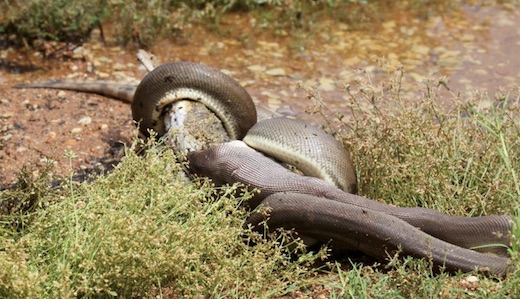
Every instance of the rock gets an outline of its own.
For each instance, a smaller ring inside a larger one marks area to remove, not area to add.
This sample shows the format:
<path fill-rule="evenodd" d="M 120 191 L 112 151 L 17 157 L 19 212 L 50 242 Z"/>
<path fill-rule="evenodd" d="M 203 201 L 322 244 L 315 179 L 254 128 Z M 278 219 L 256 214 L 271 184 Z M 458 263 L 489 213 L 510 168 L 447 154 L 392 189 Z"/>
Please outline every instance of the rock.
<path fill-rule="evenodd" d="M 66 140 L 63 144 L 65 146 L 75 146 L 77 144 L 77 140 L 70 138 Z"/>
<path fill-rule="evenodd" d="M 265 71 L 265 74 L 271 76 L 285 76 L 286 74 L 284 69 L 280 68 L 274 68 Z"/>
<path fill-rule="evenodd" d="M 318 89 L 322 91 L 332 91 L 336 88 L 334 80 L 333 80 L 329 78 L 319 78 L 318 81 L 318 85 L 319 83 Z"/>
<path fill-rule="evenodd" d="M 78 121 L 78 125 L 79 124 L 86 126 L 92 123 L 92 121 L 91 117 L 87 116 L 83 117 Z"/>
<path fill-rule="evenodd" d="M 77 135 L 82 132 L 82 128 L 76 127 L 74 128 L 72 128 L 71 133 L 73 135 Z"/>
<path fill-rule="evenodd" d="M 471 275 L 469 276 L 465 279 L 468 282 L 475 283 L 479 281 L 479 278 L 477 276 Z"/>
<path fill-rule="evenodd" d="M 260 73 L 265 71 L 267 67 L 260 65 L 256 64 L 258 65 L 252 65 L 247 67 L 247 71 L 248 70 L 254 73 Z"/>
<path fill-rule="evenodd" d="M 11 140 L 10 139 L 14 136 L 11 134 L 7 134 L 2 136 L 1 135 L 0 140 L 5 141 Z"/>
<path fill-rule="evenodd" d="M 19 153 L 21 153 L 27 151 L 27 147 L 19 146 L 21 147 L 19 147 L 15 150 Z"/>

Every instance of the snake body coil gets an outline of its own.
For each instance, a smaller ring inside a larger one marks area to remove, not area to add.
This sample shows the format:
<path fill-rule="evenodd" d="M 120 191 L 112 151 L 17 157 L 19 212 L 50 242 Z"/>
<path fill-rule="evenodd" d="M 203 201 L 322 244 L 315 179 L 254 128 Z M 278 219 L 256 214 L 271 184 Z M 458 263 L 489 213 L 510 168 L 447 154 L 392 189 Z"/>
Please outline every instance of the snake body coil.
<path fill-rule="evenodd" d="M 332 248 L 338 248 L 362 251 L 369 255 L 383 260 L 398 253 L 418 257 L 428 257 L 438 267 L 453 272 L 460 270 L 467 272 L 479 269 L 503 276 L 507 271 L 508 263 L 508 258 L 487 255 L 455 245 L 431 236 L 414 226 L 396 217 L 377 211 L 361 207 L 307 194 L 293 193 L 276 193 L 265 199 L 262 203 L 263 208 L 271 210 L 267 223 L 271 232 L 280 227 L 291 230 L 296 230 L 300 235 L 313 238 L 325 244 L 329 243 Z M 256 212 L 247 221 L 260 232 L 264 231 L 263 222 L 265 218 L 264 213 Z"/>
<path fill-rule="evenodd" d="M 162 118 L 167 105 L 178 100 L 188 99 L 202 102 L 220 118 L 231 139 L 241 139 L 262 151 L 288 163 L 295 162 L 305 173 L 319 177 L 325 180 L 295 174 L 238 141 L 223 144 L 212 149 L 188 153 L 191 171 L 211 178 L 218 184 L 241 182 L 252 188 L 261 189 L 261 195 L 253 199 L 250 204 L 253 208 L 261 204 L 272 208 L 270 214 L 272 227 L 295 228 L 305 234 L 325 242 L 330 240 L 343 246 L 355 248 L 382 259 L 386 258 L 386 250 L 393 251 L 402 246 L 404 253 L 420 257 L 432 257 L 435 265 L 446 265 L 448 269 L 470 271 L 476 268 L 487 269 L 493 273 L 501 275 L 506 272 L 509 261 L 504 245 L 508 245 L 512 219 L 508 216 L 466 217 L 453 217 L 425 208 L 397 208 L 351 194 L 357 188 L 355 172 L 349 155 L 334 138 L 314 127 L 305 125 L 300 122 L 280 119 L 259 122 L 255 125 L 257 118 L 254 105 L 247 91 L 234 80 L 215 69 L 199 64 L 184 62 L 178 62 L 159 66 L 148 74 L 137 88 L 132 105 L 132 115 L 141 125 L 140 130 L 147 135 L 150 128 L 162 136 L 165 130 Z M 482 249 L 500 256 L 491 257 L 468 248 L 489 244 L 500 244 Z M 255 214 L 247 221 L 254 225 L 260 225 L 259 215 Z M 346 191 L 339 190 L 333 184 Z"/>
<path fill-rule="evenodd" d="M 288 164 L 292 165 L 304 173 L 305 175 L 320 178 L 330 182 L 344 191 L 351 193 L 357 193 L 357 181 L 355 169 L 349 153 L 335 138 L 318 128 L 301 121 L 281 117 L 261 121 L 255 124 L 249 131 L 243 140 L 246 144 L 255 149 Z"/>
<path fill-rule="evenodd" d="M 163 118 L 169 105 L 179 100 L 191 100 L 203 103 L 220 118 L 231 139 L 242 139 L 250 145 L 279 160 L 296 166 L 307 175 L 315 177 L 297 175 L 239 141 L 228 142 L 210 149 L 188 153 L 191 171 L 211 178 L 218 184 L 239 182 L 262 191 L 248 202 L 251 207 L 259 207 L 246 222 L 262 232 L 267 209 L 269 230 L 279 227 L 294 229 L 302 235 L 342 248 L 361 250 L 370 255 L 382 259 L 399 250 L 408 255 L 431 258 L 435 265 L 451 270 L 470 271 L 476 269 L 486 270 L 494 274 L 503 275 L 508 271 L 510 262 L 507 249 L 511 242 L 512 218 L 507 215 L 493 215 L 482 217 L 454 217 L 429 209 L 412 207 L 404 208 L 391 206 L 352 194 L 357 189 L 355 172 L 349 155 L 336 140 L 319 129 L 298 121 L 281 118 L 258 122 L 255 107 L 247 91 L 235 81 L 218 70 L 196 63 L 177 62 L 159 66 L 149 73 L 134 91 L 134 85 L 102 82 L 78 82 L 56 81 L 16 85 L 15 88 L 48 88 L 67 89 L 101 94 L 132 102 L 132 113 L 135 121 L 140 122 L 140 129 L 146 136 L 151 129 L 162 135 L 165 130 Z"/>
<path fill-rule="evenodd" d="M 140 123 L 140 131 L 148 136 L 148 129 L 156 131 L 161 136 L 165 131 L 162 118 L 168 105 L 181 100 L 189 100 L 201 102 L 216 114 L 221 120 L 228 134 L 231 139 L 242 139 L 252 147 L 272 156 L 281 161 L 294 166 L 307 175 L 318 177 L 331 182 L 343 190 L 353 193 L 357 192 L 357 180 L 355 170 L 350 155 L 337 140 L 320 129 L 297 120 L 293 120 L 281 117 L 267 119 L 256 123 L 257 117 L 255 106 L 249 94 L 238 82 L 216 69 L 201 64 L 188 62 L 175 62 L 158 66 L 143 79 L 137 88 L 132 103 L 132 112 L 134 120 Z"/>
<path fill-rule="evenodd" d="M 131 107 L 134 120 L 140 123 L 140 129 L 147 137 L 149 128 L 155 131 L 162 136 L 165 132 L 162 118 L 168 105 L 180 100 L 190 100 L 202 102 L 221 119 L 231 139 L 242 139 L 250 128 L 256 123 L 257 118 L 254 104 L 250 96 L 244 88 L 237 82 L 217 69 L 200 64 L 188 62 L 174 62 L 156 67 L 153 71 L 149 72 L 137 87 Z"/>
<path fill-rule="evenodd" d="M 487 269 L 491 266 L 491 273 L 504 275 L 509 262 L 505 245 L 509 245 L 512 221 L 510 216 L 496 215 L 481 217 L 461 217 L 451 216 L 425 208 L 405 208 L 391 206 L 339 190 L 331 183 L 313 177 L 301 176 L 292 172 L 239 141 L 233 141 L 206 150 L 188 153 L 190 171 L 212 178 L 216 184 L 241 182 L 253 189 L 258 189 L 262 191 L 248 203 L 253 208 L 260 206 L 272 207 L 267 224 L 271 230 L 277 227 L 294 228 L 302 234 L 326 242 L 328 238 L 332 238 L 334 244 L 359 244 L 350 248 L 361 250 L 383 260 L 388 254 L 376 248 L 370 249 L 367 244 L 377 245 L 386 240 L 394 244 L 401 244 L 404 252 L 419 257 L 431 257 L 424 250 L 425 246 L 443 246 L 430 249 L 438 255 L 434 263 L 439 266 L 451 264 L 454 268 L 465 269 Z M 387 227 L 373 223 L 355 236 L 349 234 L 353 229 L 350 220 L 359 219 L 359 215 L 351 213 L 348 207 L 355 208 L 355 211 L 369 211 L 377 218 L 363 218 L 394 225 Z M 250 224 L 258 225 L 266 214 L 260 212 L 248 219 Z M 490 258 L 488 255 L 468 249 L 477 246 L 485 246 L 481 250 L 501 257 Z M 272 196 L 278 201 L 289 197 L 286 193 L 291 193 L 288 203 L 273 205 Z M 320 198 L 323 205 L 315 204 L 308 207 L 304 199 L 321 202 L 315 198 Z M 423 231 L 418 239 L 410 238 L 409 233 L 413 232 L 413 236 L 419 236 L 415 230 Z M 361 244 L 357 238 L 362 235 L 365 243 Z M 434 239 L 438 239 L 444 242 L 429 242 Z M 444 243 L 452 243 L 447 248 Z M 444 249 L 445 255 L 439 255 Z M 344 208 L 338 209 L 338 204 Z"/>

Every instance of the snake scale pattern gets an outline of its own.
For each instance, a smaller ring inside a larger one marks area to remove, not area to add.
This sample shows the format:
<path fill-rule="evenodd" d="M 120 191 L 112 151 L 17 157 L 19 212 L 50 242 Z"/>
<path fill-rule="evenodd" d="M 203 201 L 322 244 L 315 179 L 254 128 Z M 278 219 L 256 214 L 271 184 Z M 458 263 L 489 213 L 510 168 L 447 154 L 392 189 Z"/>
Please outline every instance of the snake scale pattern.
<path fill-rule="evenodd" d="M 249 206 L 255 210 L 247 220 L 248 224 L 263 232 L 265 222 L 271 232 L 280 227 L 295 230 L 301 235 L 336 248 L 362 251 L 366 254 L 382 260 L 398 252 L 420 258 L 429 258 L 438 269 L 467 272 L 477 270 L 495 275 L 504 275 L 511 269 L 507 248 L 511 242 L 512 218 L 508 215 L 493 215 L 481 217 L 458 217 L 446 215 L 430 209 L 410 207 L 395 207 L 356 195 L 357 185 L 355 170 L 349 154 L 335 138 L 317 128 L 299 121 L 282 118 L 267 119 L 257 122 L 257 114 L 253 101 L 245 89 L 237 82 L 217 69 L 196 63 L 184 62 L 174 62 L 155 67 L 137 86 L 118 84 L 84 84 L 59 81 L 17 85 L 16 88 L 56 88 L 98 93 L 131 102 L 133 119 L 140 123 L 140 129 L 146 136 L 152 129 L 162 136 L 166 131 L 163 120 L 171 104 L 183 100 L 197 101 L 205 105 L 220 118 L 230 138 L 236 140 L 203 150 L 189 152 L 190 172 L 212 178 L 215 183 L 222 184 L 241 182 L 250 188 L 260 189 L 260 193 L 250 200 Z M 306 175 L 304 176 L 294 173 L 265 155 L 270 155 L 276 160 L 294 165 Z"/>

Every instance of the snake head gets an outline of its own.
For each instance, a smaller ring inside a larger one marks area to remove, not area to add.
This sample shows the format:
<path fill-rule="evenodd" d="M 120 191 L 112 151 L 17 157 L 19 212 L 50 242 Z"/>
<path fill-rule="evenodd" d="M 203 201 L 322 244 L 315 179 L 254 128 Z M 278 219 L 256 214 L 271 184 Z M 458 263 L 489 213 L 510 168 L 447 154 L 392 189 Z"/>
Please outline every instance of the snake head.
<path fill-rule="evenodd" d="M 236 169 L 240 167 L 241 163 L 240 158 L 234 157 L 233 148 L 238 147 L 247 147 L 242 141 L 232 141 L 202 150 L 189 152 L 187 156 L 189 163 L 188 169 L 190 173 L 211 178 L 215 184 L 220 185 L 228 183 L 232 183 L 236 181 L 232 176 Z"/>
<path fill-rule="evenodd" d="M 205 176 L 213 179 L 213 174 L 209 167 L 213 163 L 214 159 L 214 151 L 213 147 L 208 149 L 196 151 L 192 151 L 187 154 L 187 158 L 189 162 L 188 169 L 190 173 L 195 174 L 201 176 Z"/>
<path fill-rule="evenodd" d="M 232 184 L 236 182 L 242 182 L 250 192 L 255 188 L 249 188 L 252 179 L 256 176 L 248 175 L 254 171 L 246 166 L 253 164 L 253 168 L 257 167 L 256 163 L 251 163 L 251 158 L 255 161 L 255 157 L 259 156 L 264 158 L 276 165 L 276 163 L 250 148 L 241 141 L 234 141 L 224 143 L 207 149 L 189 152 L 187 156 L 189 163 L 188 169 L 190 173 L 210 178 L 217 185 Z M 270 193 L 268 192 L 255 193 L 246 204 L 253 209 Z"/>

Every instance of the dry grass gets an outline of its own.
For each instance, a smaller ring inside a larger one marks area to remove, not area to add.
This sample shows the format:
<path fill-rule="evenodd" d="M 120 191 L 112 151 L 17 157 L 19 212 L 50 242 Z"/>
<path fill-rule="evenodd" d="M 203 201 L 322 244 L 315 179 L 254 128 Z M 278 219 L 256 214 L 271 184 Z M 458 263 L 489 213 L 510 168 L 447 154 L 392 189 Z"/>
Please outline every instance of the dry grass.
<path fill-rule="evenodd" d="M 171 153 L 153 146 L 144 157 L 139 157 L 130 150 L 120 165 L 109 175 L 96 178 L 93 182 L 78 184 L 68 181 L 55 191 L 40 198 L 38 202 L 46 207 L 32 212 L 4 217 L 3 233 L 0 245 L 0 295 L 4 298 L 40 298 L 105 297 L 118 296 L 122 297 L 149 296 L 162 286 L 173 288 L 176 294 L 191 297 L 219 294 L 223 296 L 244 297 L 285 289 L 290 282 L 309 276 L 308 266 L 313 257 L 304 254 L 299 261 L 292 261 L 287 247 L 272 241 L 264 241 L 242 227 L 246 211 L 238 206 L 250 197 L 237 186 L 215 189 L 206 182 L 198 184 L 185 184 L 174 175 L 180 169 Z M 24 217 L 23 225 L 18 231 L 8 224 L 16 217 Z M 5 191 L 1 198 L 6 199 L 11 191 Z M 257 245 L 253 247 L 247 244 L 254 241 Z"/>
<path fill-rule="evenodd" d="M 519 128 L 520 112 L 517 95 L 490 101 L 494 105 L 481 105 L 489 99 L 459 100 L 450 110 L 437 104 L 435 82 L 424 85 L 423 101 L 410 106 L 400 97 L 399 72 L 396 79 L 383 83 L 385 94 L 374 92 L 382 89 L 369 85 L 347 89 L 351 115 L 338 120 L 322 106 L 322 112 L 329 115 L 329 127 L 349 146 L 358 169 L 361 195 L 401 206 L 425 206 L 451 214 L 472 216 L 499 213 L 514 213 L 516 223 L 511 253 L 516 270 L 504 278 L 488 277 L 477 274 L 434 274 L 427 260 L 391 258 L 387 263 L 373 265 L 350 262 L 347 258 L 341 262 L 328 261 L 318 266 L 312 261 L 321 261 L 324 251 L 313 254 L 299 248 L 296 256 L 286 243 L 264 239 L 242 227 L 248 212 L 240 206 L 250 197 L 237 185 L 217 189 L 206 181 L 186 183 L 177 175 L 181 169 L 171 152 L 149 143 L 145 156 L 138 156 L 130 148 L 121 164 L 111 173 L 80 184 L 73 182 L 72 176 L 63 179 L 63 183 L 53 189 L 43 180 L 29 180 L 22 190 L 7 190 L 0 193 L 0 201 L 4 204 L 30 197 L 32 206 L 12 205 L 11 214 L 2 216 L 0 242 L 0 294 L 1 298 L 140 297 L 184 297 L 263 298 L 284 296 L 321 296 L 335 298 L 466 298 L 518 298 L 520 294 L 519 240 L 520 217 L 518 173 L 520 169 Z M 319 101 L 319 95 L 309 90 L 310 95 Z M 73 160 L 73 153 L 66 153 Z"/>
<path fill-rule="evenodd" d="M 154 1 L 133 0 L 129 1 L 114 0 L 106 1 L 56 0 L 52 1 L 38 0 L 23 1 L 15 0 L 4 0 L 0 4 L 0 42 L 4 44 L 38 48 L 39 41 L 46 40 L 79 43 L 87 39 L 94 28 L 103 28 L 103 24 L 110 24 L 109 28 L 114 31 L 119 43 L 134 43 L 141 47 L 150 47 L 159 40 L 181 34 L 185 27 L 197 22 L 217 31 L 226 13 L 240 11 L 249 13 L 258 20 L 257 31 L 278 33 L 285 30 L 311 30 L 314 23 L 331 18 L 352 28 L 373 28 L 374 24 L 380 23 L 396 11 L 405 10 L 420 18 L 427 18 L 459 9 L 466 1 L 417 0 L 402 2 L 383 0 L 336 0 L 318 1 L 296 0 L 222 0 L 214 1 L 196 0 L 166 1 L 162 0 Z M 499 3 L 516 3 L 518 0 L 507 0 Z"/>

